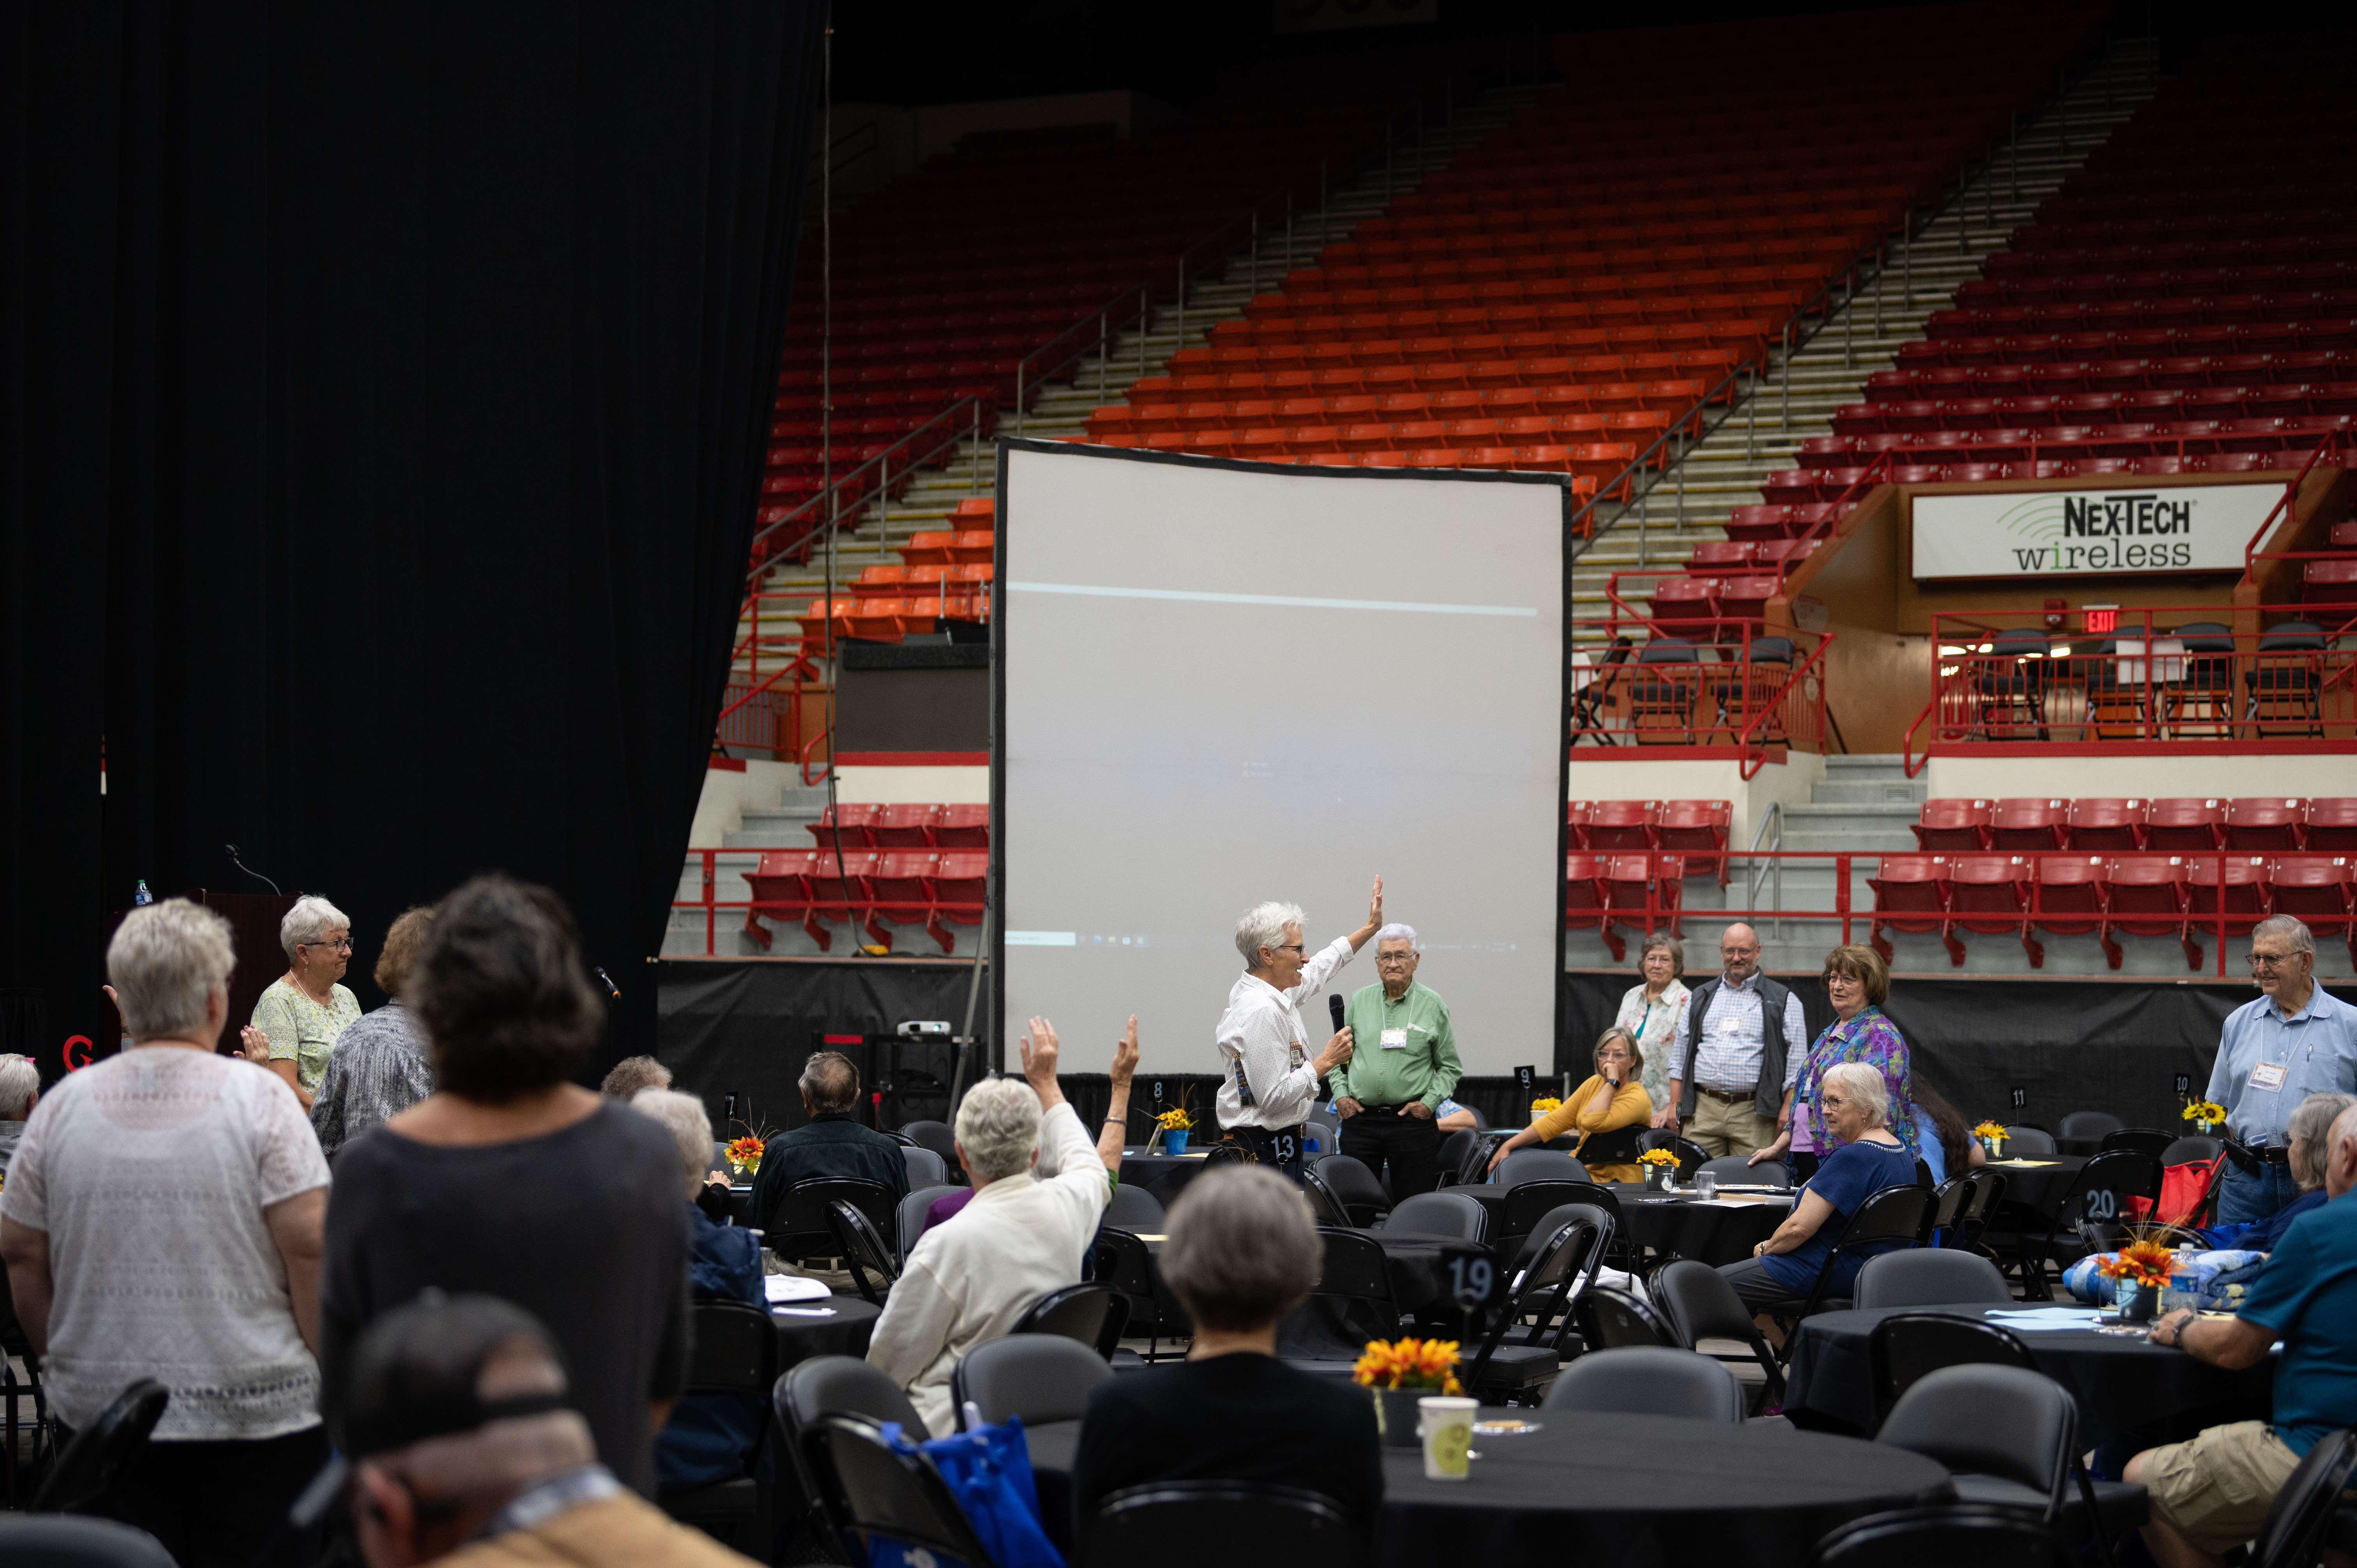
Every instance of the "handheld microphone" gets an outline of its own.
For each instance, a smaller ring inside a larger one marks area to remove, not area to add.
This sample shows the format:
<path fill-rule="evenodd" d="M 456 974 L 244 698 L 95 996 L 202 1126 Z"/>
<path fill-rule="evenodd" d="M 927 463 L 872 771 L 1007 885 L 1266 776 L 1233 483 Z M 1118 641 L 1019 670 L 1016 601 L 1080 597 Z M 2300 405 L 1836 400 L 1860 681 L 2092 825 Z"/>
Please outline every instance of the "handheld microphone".
<path fill-rule="evenodd" d="M 618 1002 L 621 999 L 621 992 L 601 966 L 592 965 L 593 972 L 608 992 L 610 1000 Z"/>
<path fill-rule="evenodd" d="M 283 896 L 282 890 L 274 881 L 245 865 L 240 858 L 238 847 L 233 843 L 226 843 L 224 847 L 232 865 L 242 873 L 270 886 L 274 895 Z"/>
<path fill-rule="evenodd" d="M 1329 994 L 1329 1012 L 1334 1030 L 1339 1033 L 1345 1026 L 1344 1022 L 1346 1007 L 1343 997 L 1339 993 Z"/>

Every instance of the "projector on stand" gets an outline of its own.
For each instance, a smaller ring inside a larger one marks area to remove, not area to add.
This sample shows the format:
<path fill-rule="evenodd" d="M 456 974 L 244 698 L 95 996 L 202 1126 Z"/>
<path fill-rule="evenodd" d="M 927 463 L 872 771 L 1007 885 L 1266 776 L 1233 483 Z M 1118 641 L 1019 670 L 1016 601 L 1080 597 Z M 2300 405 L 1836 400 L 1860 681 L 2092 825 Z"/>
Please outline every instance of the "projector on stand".
<path fill-rule="evenodd" d="M 936 1020 L 913 1020 L 901 1022 L 897 1028 L 898 1036 L 908 1039 L 933 1039 L 947 1040 L 951 1036 L 951 1026 L 948 1022 Z"/>

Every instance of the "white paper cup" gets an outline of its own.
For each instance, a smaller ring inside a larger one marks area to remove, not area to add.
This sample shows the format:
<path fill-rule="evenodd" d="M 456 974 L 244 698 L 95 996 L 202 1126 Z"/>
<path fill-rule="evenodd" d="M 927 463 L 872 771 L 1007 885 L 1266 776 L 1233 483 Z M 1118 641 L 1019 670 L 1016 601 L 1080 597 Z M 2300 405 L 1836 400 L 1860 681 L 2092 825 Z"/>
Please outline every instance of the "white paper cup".
<path fill-rule="evenodd" d="M 1472 1428 L 1478 1410 L 1478 1402 L 1470 1397 L 1425 1396 L 1417 1400 L 1426 1477 L 1433 1480 L 1463 1481 L 1469 1477 Z"/>

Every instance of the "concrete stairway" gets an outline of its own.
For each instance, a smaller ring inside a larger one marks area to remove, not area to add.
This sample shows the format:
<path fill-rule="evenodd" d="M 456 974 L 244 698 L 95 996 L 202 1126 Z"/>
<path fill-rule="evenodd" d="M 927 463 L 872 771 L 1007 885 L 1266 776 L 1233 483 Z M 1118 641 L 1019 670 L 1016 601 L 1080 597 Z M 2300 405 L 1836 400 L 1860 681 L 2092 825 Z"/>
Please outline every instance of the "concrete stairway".
<path fill-rule="evenodd" d="M 773 807 L 748 807 L 742 811 L 739 826 L 722 834 L 723 852 L 715 856 L 715 900 L 742 900 L 751 897 L 744 874 L 757 869 L 762 850 L 811 848 L 815 842 L 808 827 L 819 820 L 827 800 L 825 786 L 805 786 L 791 776 Z M 724 956 L 816 953 L 820 950 L 797 926 L 772 921 L 773 945 L 766 950 L 743 934 L 744 914 L 741 910 L 721 910 L 715 922 L 714 950 Z M 701 911 L 673 908 L 662 949 L 664 955 L 703 955 L 705 951 L 705 917 Z M 702 899 L 702 856 L 692 854 L 685 862 L 676 898 Z M 838 934 L 834 950 L 842 953 L 847 942 Z"/>
<path fill-rule="evenodd" d="M 1020 419 L 1010 410 L 1001 420 L 999 434 L 1049 439 L 1080 435 L 1091 410 L 1120 399 L 1133 380 L 1159 373 L 1181 348 L 1203 345 L 1217 323 L 1241 317 L 1254 293 L 1274 290 L 1289 266 L 1309 265 L 1324 244 L 1345 238 L 1364 220 L 1383 213 L 1395 195 L 1416 188 L 1426 177 L 1503 125 L 1514 111 L 1536 97 L 1536 88 L 1494 89 L 1461 106 L 1394 156 L 1389 168 L 1378 168 L 1331 195 L 1323 211 L 1297 215 L 1289 247 L 1283 232 L 1264 235 L 1255 258 L 1248 246 L 1230 255 L 1222 274 L 1189 284 L 1183 317 L 1176 301 L 1155 309 L 1141 349 L 1136 332 L 1115 336 L 1103 355 L 1091 355 L 1072 366 L 1069 381 L 1049 383 Z M 899 547 L 916 532 L 941 529 L 959 499 L 995 494 L 995 437 L 978 444 L 968 439 L 943 467 L 920 474 L 901 499 L 872 505 L 837 534 L 834 570 L 838 591 L 868 565 L 898 563 Z M 784 563 L 771 571 L 764 585 L 772 593 L 815 597 L 824 589 L 826 564 L 823 551 L 808 564 Z"/>
<path fill-rule="evenodd" d="M 1862 400 L 1867 377 L 1892 366 L 1898 345 L 1921 337 L 1929 315 L 1950 305 L 1956 285 L 1979 274 L 1984 258 L 2007 247 L 2010 234 L 2083 164 L 2090 152 L 2152 95 L 2158 84 L 2158 53 L 2150 39 L 2119 40 L 2064 96 L 2033 121 L 1909 241 L 1893 242 L 1885 268 L 1862 279 L 1857 295 L 1788 359 L 1780 349 L 1748 394 L 1630 504 L 1598 506 L 1596 536 L 1574 566 L 1574 617 L 1584 620 L 1609 617 L 1607 585 L 1613 572 L 1678 567 L 1697 543 L 1725 538 L 1723 524 L 1733 507 L 1760 502 L 1760 483 L 1768 473 L 1792 467 L 1801 440 L 1831 434 L 1829 418 L 1839 406 Z M 1609 640 L 1602 628 L 1585 628 L 1575 640 L 1594 658 Z M 1640 615 L 1644 611 L 1641 582 L 1622 596 Z"/>

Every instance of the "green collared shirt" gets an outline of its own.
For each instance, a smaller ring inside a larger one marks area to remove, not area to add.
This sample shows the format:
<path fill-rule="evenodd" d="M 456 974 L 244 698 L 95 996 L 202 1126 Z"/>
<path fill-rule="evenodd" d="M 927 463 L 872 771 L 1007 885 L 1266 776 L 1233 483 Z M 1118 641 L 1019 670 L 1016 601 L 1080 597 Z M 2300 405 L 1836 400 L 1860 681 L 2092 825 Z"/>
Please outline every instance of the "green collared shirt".
<path fill-rule="evenodd" d="M 1353 1033 L 1353 1060 L 1329 1076 L 1335 1094 L 1369 1106 L 1398 1106 L 1417 1101 L 1432 1110 L 1451 1094 L 1461 1073 L 1447 1003 L 1435 992 L 1415 981 L 1396 1003 L 1388 1000 L 1380 983 L 1361 989 L 1350 997 L 1344 1021 Z M 1386 1031 L 1400 1031 L 1404 1045 L 1383 1048 Z"/>

